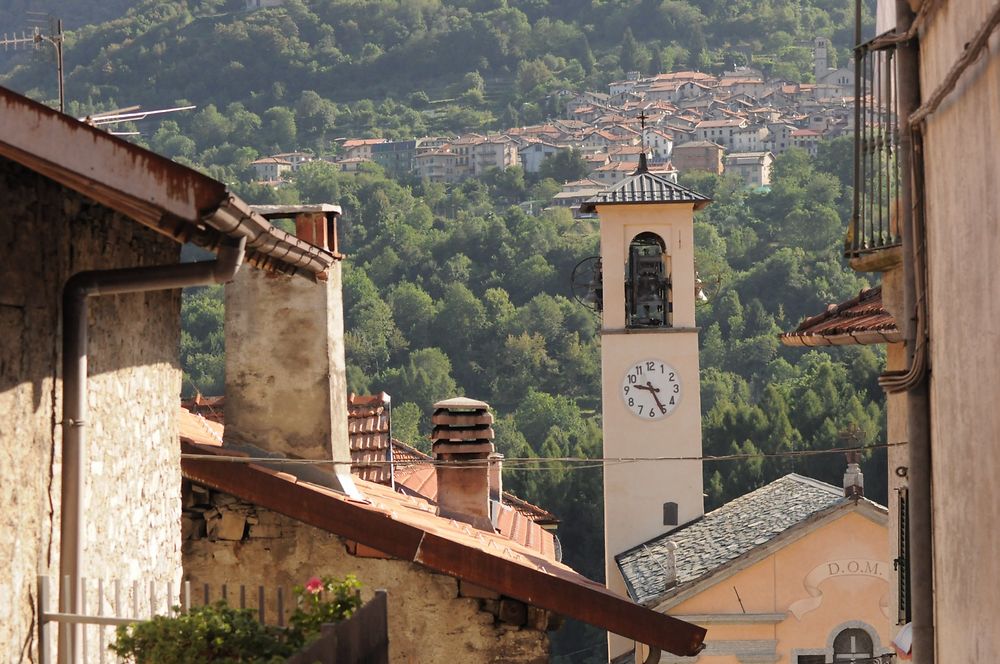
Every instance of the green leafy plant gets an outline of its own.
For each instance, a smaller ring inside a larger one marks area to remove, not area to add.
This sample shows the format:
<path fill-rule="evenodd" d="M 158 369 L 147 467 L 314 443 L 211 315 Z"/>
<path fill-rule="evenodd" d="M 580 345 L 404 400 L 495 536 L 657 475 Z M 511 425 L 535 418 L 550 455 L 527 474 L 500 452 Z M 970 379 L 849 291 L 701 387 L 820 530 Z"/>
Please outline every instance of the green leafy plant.
<path fill-rule="evenodd" d="M 221 663 L 282 661 L 294 652 L 296 645 L 289 643 L 288 634 L 280 628 L 260 624 L 252 610 L 230 608 L 224 600 L 213 604 L 195 608 L 186 613 L 180 613 L 179 607 L 174 607 L 174 616 L 156 616 L 149 621 L 117 627 L 116 640 L 109 648 L 127 661 L 137 664 L 186 664 L 192 662 L 212 662 Z"/>
<path fill-rule="evenodd" d="M 354 575 L 349 574 L 342 581 L 330 576 L 313 577 L 303 586 L 295 586 L 293 589 L 297 597 L 297 606 L 290 619 L 289 639 L 300 645 L 319 632 L 323 624 L 332 623 L 348 618 L 361 606 L 360 593 L 360 583 Z"/>
<path fill-rule="evenodd" d="M 182 613 L 179 607 L 173 607 L 171 616 L 157 616 L 147 621 L 117 627 L 115 642 L 108 647 L 124 660 L 138 664 L 189 664 L 193 662 L 210 662 L 222 664 L 244 663 L 263 664 L 283 661 L 320 633 L 323 624 L 336 622 L 350 617 L 361 604 L 359 592 L 360 584 L 353 575 L 349 575 L 342 581 L 329 576 L 312 578 L 305 585 L 293 587 L 297 600 L 297 605 L 286 628 L 262 625 L 252 610 L 232 608 L 223 600 Z"/>

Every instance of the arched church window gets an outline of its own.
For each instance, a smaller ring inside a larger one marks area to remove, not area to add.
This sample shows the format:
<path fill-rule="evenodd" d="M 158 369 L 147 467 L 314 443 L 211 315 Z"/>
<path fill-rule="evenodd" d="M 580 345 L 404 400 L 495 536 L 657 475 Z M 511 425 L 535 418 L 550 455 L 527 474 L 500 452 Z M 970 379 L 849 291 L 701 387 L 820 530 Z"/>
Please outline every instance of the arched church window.
<path fill-rule="evenodd" d="M 626 294 L 626 327 L 668 327 L 672 325 L 672 300 L 669 256 L 666 252 L 665 243 L 661 237 L 653 233 L 645 232 L 636 236 L 629 245 L 625 290 Z"/>
<path fill-rule="evenodd" d="M 850 663 L 855 662 L 866 662 L 874 657 L 874 649 L 871 637 L 865 630 L 857 628 L 850 628 L 842 631 L 834 638 L 834 662 Z"/>

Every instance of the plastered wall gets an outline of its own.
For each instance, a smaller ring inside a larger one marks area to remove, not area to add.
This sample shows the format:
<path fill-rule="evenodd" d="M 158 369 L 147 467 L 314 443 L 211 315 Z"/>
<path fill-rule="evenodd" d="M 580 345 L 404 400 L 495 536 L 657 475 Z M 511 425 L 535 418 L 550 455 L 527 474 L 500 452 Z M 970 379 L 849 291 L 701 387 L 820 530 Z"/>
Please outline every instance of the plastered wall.
<path fill-rule="evenodd" d="M 179 245 L 7 160 L 0 159 L 0 252 L 0 448 L 0 557 L 5 571 L 0 576 L 0 662 L 31 662 L 37 659 L 36 574 L 58 574 L 59 558 L 60 454 L 60 375 L 61 291 L 66 278 L 79 270 L 177 262 Z M 90 331 L 89 462 L 85 465 L 85 572 L 90 577 L 167 581 L 179 577 L 180 555 L 179 449 L 173 415 L 181 385 L 177 361 L 180 298 L 178 291 L 97 298 L 91 302 Z"/>
<path fill-rule="evenodd" d="M 1000 596 L 995 589 L 1000 574 L 999 537 L 993 524 L 1000 520 L 1000 407 L 1000 354 L 996 349 L 1000 327 L 997 268 L 1000 263 L 1000 198 L 997 194 L 1000 174 L 1000 33 L 994 29 L 987 50 L 968 67 L 936 112 L 928 117 L 924 141 L 930 323 L 932 482 L 936 643 L 938 662 L 973 662 L 993 659 L 1000 646 Z M 922 99 L 927 99 L 936 90 L 996 6 L 995 0 L 967 0 L 943 4 L 933 15 L 920 39 L 920 79 Z"/>

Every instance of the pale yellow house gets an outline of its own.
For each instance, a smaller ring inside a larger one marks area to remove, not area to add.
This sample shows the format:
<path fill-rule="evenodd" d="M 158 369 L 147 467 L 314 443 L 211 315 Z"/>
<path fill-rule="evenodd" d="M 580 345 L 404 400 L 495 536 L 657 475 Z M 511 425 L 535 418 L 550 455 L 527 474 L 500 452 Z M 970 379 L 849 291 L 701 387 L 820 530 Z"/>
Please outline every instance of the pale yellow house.
<path fill-rule="evenodd" d="M 890 635 L 891 592 L 886 508 L 860 496 L 846 498 L 844 490 L 797 474 L 790 474 L 726 504 L 699 519 L 639 545 L 615 557 L 631 598 L 643 605 L 709 628 L 706 649 L 695 661 L 716 664 L 763 662 L 782 664 L 816 664 L 870 660 L 891 652 Z M 647 652 L 641 650 L 615 661 L 644 661 Z M 660 662 L 693 661 L 662 655 Z"/>

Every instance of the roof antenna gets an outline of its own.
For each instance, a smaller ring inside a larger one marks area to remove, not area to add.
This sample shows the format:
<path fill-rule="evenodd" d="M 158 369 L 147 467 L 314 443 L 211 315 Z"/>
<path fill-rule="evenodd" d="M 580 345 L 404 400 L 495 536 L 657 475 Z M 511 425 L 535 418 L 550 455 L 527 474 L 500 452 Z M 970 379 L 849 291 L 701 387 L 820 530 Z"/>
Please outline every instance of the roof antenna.
<path fill-rule="evenodd" d="M 646 152 L 646 136 L 645 132 L 647 115 L 645 113 L 643 108 L 638 116 L 641 124 L 641 143 L 642 151 L 639 158 L 639 164 L 637 170 L 633 173 L 636 175 L 648 172 L 648 166 Z"/>

